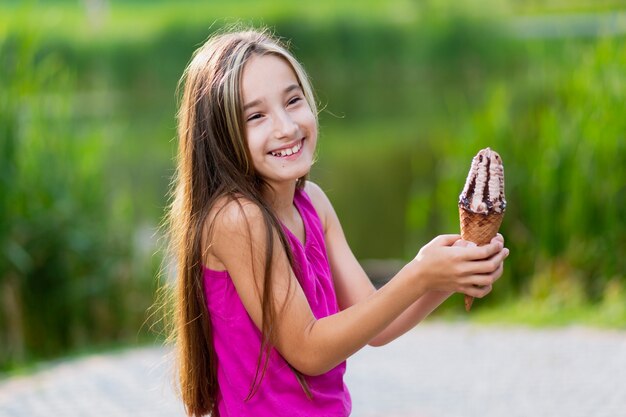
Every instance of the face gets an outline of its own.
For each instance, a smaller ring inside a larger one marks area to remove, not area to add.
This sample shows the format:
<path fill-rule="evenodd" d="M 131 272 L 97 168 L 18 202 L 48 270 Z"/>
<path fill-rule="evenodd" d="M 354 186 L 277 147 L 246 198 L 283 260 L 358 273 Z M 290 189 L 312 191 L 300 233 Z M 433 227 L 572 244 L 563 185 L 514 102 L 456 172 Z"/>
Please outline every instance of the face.
<path fill-rule="evenodd" d="M 241 83 L 243 103 L 243 113 L 247 142 L 256 172 L 273 186 L 291 183 L 308 173 L 313 162 L 317 136 L 317 125 L 315 116 L 311 110 L 299 85 L 297 77 L 289 64 L 281 57 L 274 55 L 252 55 L 244 66 Z"/>

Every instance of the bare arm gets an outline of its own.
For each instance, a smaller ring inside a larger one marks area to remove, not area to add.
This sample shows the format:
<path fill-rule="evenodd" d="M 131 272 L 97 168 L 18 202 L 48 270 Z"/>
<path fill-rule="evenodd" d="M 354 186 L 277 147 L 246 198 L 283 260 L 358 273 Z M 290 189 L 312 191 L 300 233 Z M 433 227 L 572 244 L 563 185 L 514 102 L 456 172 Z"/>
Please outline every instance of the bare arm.
<path fill-rule="evenodd" d="M 477 297 L 485 295 L 486 291 L 474 288 L 471 284 L 488 285 L 494 280 L 484 275 L 492 266 L 484 262 L 470 262 L 470 260 L 487 258 L 501 251 L 501 246 L 493 244 L 477 248 L 444 248 L 437 244 L 403 268 L 389 283 L 379 290 L 366 295 L 338 313 L 318 320 L 313 315 L 307 300 L 287 260 L 286 256 L 276 235 L 274 240 L 272 277 L 274 284 L 271 296 L 277 307 L 278 316 L 275 328 L 277 336 L 276 348 L 289 363 L 304 374 L 314 375 L 328 371 L 370 342 L 416 301 L 432 289 L 449 291 L 468 286 L 468 294 Z M 262 298 L 266 232 L 260 210 L 252 204 L 244 204 L 242 209 L 233 201 L 216 218 L 213 236 L 221 236 L 208 244 L 210 251 L 228 270 L 244 306 L 258 328 L 262 327 Z"/>
<path fill-rule="evenodd" d="M 308 183 L 307 190 L 324 222 L 326 245 L 338 300 L 341 309 L 346 309 L 371 296 L 376 290 L 350 249 L 337 216 L 329 200 L 320 188 L 312 183 Z M 455 291 L 431 290 L 425 292 L 379 333 L 374 336 L 368 343 L 373 346 L 380 346 L 390 342 L 408 331 L 424 319 L 450 296 Z M 459 246 L 465 246 L 459 235 L 450 235 L 439 242 L 448 246 L 455 244 Z M 495 279 L 502 274 L 501 266 Z M 503 244 L 502 236 L 500 234 L 497 239 Z"/>

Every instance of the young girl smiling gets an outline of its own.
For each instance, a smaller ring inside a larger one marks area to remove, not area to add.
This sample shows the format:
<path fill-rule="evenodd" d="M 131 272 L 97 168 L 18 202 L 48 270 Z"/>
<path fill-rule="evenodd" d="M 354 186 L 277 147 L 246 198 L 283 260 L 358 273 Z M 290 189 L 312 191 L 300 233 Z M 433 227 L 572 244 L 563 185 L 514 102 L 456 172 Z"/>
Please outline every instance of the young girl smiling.
<path fill-rule="evenodd" d="M 500 235 L 482 248 L 466 245 L 458 235 L 441 235 L 432 240 L 386 285 L 377 291 L 351 252 L 330 201 L 319 187 L 306 179 L 314 161 L 317 138 L 317 110 L 312 90 L 304 69 L 278 40 L 262 31 L 250 30 L 216 35 L 197 50 L 183 77 L 184 90 L 179 112 L 179 154 L 169 221 L 177 265 L 177 326 L 178 366 L 182 398 L 189 416 L 348 416 L 352 407 L 349 392 L 343 381 L 347 358 L 366 345 L 380 346 L 393 340 L 415 326 L 455 291 L 481 298 L 491 291 L 491 284 L 502 275 L 503 261 L 508 254 Z"/>

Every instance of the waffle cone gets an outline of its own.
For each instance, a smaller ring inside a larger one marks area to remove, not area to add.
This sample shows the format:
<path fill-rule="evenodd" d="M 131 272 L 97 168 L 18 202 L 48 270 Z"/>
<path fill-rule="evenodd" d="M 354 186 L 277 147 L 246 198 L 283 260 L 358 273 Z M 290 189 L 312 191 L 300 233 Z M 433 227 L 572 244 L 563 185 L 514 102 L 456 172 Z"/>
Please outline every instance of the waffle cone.
<path fill-rule="evenodd" d="M 470 212 L 459 206 L 461 235 L 462 239 L 468 241 L 472 242 L 479 246 L 487 244 L 495 237 L 500 227 L 504 213 L 499 213 L 483 214 Z M 473 301 L 473 297 L 465 295 L 465 305 L 466 311 L 470 311 Z"/>

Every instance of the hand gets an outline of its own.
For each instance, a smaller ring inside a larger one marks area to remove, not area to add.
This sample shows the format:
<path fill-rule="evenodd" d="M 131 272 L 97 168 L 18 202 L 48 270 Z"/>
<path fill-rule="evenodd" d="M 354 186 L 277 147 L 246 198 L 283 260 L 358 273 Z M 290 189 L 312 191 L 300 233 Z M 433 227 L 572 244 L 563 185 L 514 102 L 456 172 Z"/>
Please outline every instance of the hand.
<path fill-rule="evenodd" d="M 478 247 L 473 243 L 461 240 L 460 235 L 442 235 L 435 238 L 421 249 L 416 257 L 411 263 L 419 280 L 419 285 L 423 286 L 425 290 L 449 291 L 458 292 L 478 298 L 482 298 L 491 291 L 493 283 L 503 274 L 503 260 L 509 255 L 509 250 L 504 247 L 504 239 L 499 233 L 489 244 Z"/>

